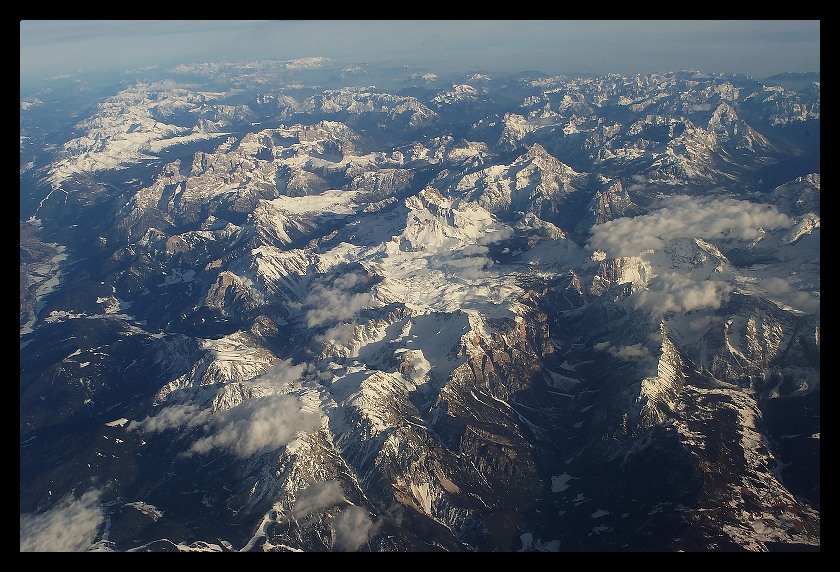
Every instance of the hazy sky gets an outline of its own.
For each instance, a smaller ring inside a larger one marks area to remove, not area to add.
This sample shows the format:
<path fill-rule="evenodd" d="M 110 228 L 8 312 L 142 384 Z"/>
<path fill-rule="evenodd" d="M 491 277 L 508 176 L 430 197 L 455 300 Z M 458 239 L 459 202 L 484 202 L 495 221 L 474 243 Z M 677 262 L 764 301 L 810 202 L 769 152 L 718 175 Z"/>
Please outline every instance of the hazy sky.
<path fill-rule="evenodd" d="M 435 73 L 479 71 L 487 72 L 536 70 L 551 74 L 592 73 L 632 74 L 690 69 L 706 72 L 744 73 L 759 79 L 781 72 L 820 71 L 820 20 L 345 20 L 207 20 L 25 20 L 20 22 L 20 46 L 21 82 L 93 70 L 114 71 L 153 65 L 163 67 L 186 63 L 220 61 L 283 60 L 320 55 L 340 62 L 389 60 L 399 63 L 422 66 Z"/>

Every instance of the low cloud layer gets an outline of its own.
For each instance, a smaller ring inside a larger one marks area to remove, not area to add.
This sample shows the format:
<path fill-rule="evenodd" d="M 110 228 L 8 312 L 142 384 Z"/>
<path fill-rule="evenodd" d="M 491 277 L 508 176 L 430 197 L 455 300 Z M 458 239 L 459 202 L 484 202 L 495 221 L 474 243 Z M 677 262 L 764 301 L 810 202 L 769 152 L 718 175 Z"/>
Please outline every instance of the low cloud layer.
<path fill-rule="evenodd" d="M 636 292 L 630 295 L 627 300 L 634 308 L 644 310 L 656 315 L 662 315 L 673 312 L 681 313 L 704 308 L 715 309 L 719 308 L 731 292 L 732 287 L 723 282 L 708 280 L 699 282 L 681 274 L 670 272 L 664 272 L 648 282 L 648 289 Z"/>
<path fill-rule="evenodd" d="M 307 432 L 316 428 L 320 420 L 319 415 L 301 410 L 301 404 L 296 397 L 289 395 L 272 395 L 263 398 L 248 400 L 229 410 L 217 413 L 210 418 L 209 434 L 195 442 L 189 450 L 195 453 L 205 453 L 215 449 L 221 449 L 243 458 L 279 448 L 291 442 L 299 432 Z"/>
<path fill-rule="evenodd" d="M 465 280 L 481 280 L 487 278 L 487 268 L 493 265 L 493 261 L 483 254 L 488 251 L 487 247 L 474 246 L 469 247 L 447 255 L 430 257 L 429 262 L 429 268 L 439 270 L 450 276 L 456 277 Z"/>
<path fill-rule="evenodd" d="M 793 221 L 773 206 L 734 199 L 707 199 L 685 196 L 673 196 L 660 201 L 656 210 L 642 216 L 619 218 L 593 227 L 589 245 L 592 249 L 604 250 L 609 257 L 636 256 L 645 251 L 661 249 L 668 241 L 679 238 L 701 238 L 711 240 L 718 238 L 732 238 L 751 240 L 760 237 L 763 231 L 790 227 Z"/>
<path fill-rule="evenodd" d="M 279 386 L 284 386 L 289 383 L 296 381 L 304 377 L 307 373 L 311 373 L 312 366 L 304 363 L 293 364 L 291 360 L 281 360 L 276 362 L 259 376 L 252 381 L 256 384 Z"/>
<path fill-rule="evenodd" d="M 616 357 L 627 360 L 650 360 L 654 358 L 651 353 L 647 348 L 641 344 L 635 344 L 627 346 L 615 346 L 608 342 L 604 342 L 593 345 L 594 349 L 605 351 Z"/>
<path fill-rule="evenodd" d="M 348 344 L 353 337 L 357 324 L 353 323 L 341 323 L 326 330 L 323 335 L 316 335 L 313 339 L 316 341 L 324 343 L 332 343 L 338 346 L 344 346 Z"/>
<path fill-rule="evenodd" d="M 307 325 L 313 327 L 333 322 L 351 320 L 363 309 L 378 306 L 371 292 L 352 293 L 346 291 L 341 287 L 356 284 L 348 278 L 339 279 L 334 283 L 339 287 L 329 288 L 318 284 L 314 285 L 304 301 L 304 307 L 308 307 L 305 314 Z"/>
<path fill-rule="evenodd" d="M 381 525 L 373 521 L 367 510 L 353 505 L 348 505 L 335 515 L 331 522 L 333 537 L 333 548 L 337 551 L 355 551 L 365 544 Z M 347 503 L 339 481 L 332 480 L 313 484 L 300 493 L 292 509 L 292 516 L 296 519 L 302 519 L 309 515 L 323 511 L 341 503 Z"/>
<path fill-rule="evenodd" d="M 360 507 L 350 506 L 340 512 L 333 520 L 332 524 L 334 540 L 334 549 L 340 551 L 355 551 L 369 540 L 378 527 L 372 520 L 367 511 Z"/>
<path fill-rule="evenodd" d="M 674 196 L 661 200 L 651 212 L 642 216 L 622 218 L 594 226 L 588 245 L 592 248 L 606 252 L 609 257 L 638 256 L 647 251 L 659 251 L 673 241 L 686 238 L 699 238 L 714 243 L 727 239 L 750 241 L 761 237 L 764 233 L 777 229 L 790 227 L 793 221 L 774 206 L 733 199 L 705 198 Z M 734 287 L 721 280 L 698 280 L 683 273 L 674 272 L 669 267 L 654 267 L 650 270 L 655 275 L 646 285 L 644 290 L 636 291 L 627 298 L 627 303 L 636 309 L 647 311 L 656 316 L 702 309 L 718 309 L 727 299 Z"/>
<path fill-rule="evenodd" d="M 316 429 L 320 422 L 320 416 L 316 413 L 304 411 L 299 400 L 293 395 L 271 395 L 260 398 L 249 399 L 230 409 L 213 413 L 208 410 L 189 405 L 174 405 L 162 409 L 159 414 L 139 422 L 132 421 L 126 428 L 143 432 L 159 432 L 169 429 L 184 429 L 203 428 L 207 434 L 193 443 L 186 454 L 199 454 L 219 449 L 243 458 L 282 447 L 292 441 L 299 432 L 307 432 Z"/>
<path fill-rule="evenodd" d="M 97 531 L 104 521 L 104 513 L 100 503 L 101 490 L 89 490 L 77 498 L 69 494 L 61 500 L 52 508 L 40 514 L 20 514 L 20 552 L 81 552 L 91 547 L 95 540 Z"/>
<path fill-rule="evenodd" d="M 164 407 L 154 416 L 148 416 L 140 421 L 132 421 L 126 426 L 127 430 L 136 430 L 146 433 L 155 433 L 175 428 L 192 429 L 206 424 L 211 413 L 209 409 L 203 409 L 195 405 L 184 405 L 180 404 Z"/>
<path fill-rule="evenodd" d="M 310 514 L 323 510 L 332 506 L 345 500 L 344 494 L 339 481 L 332 480 L 313 484 L 301 492 L 298 496 L 292 511 L 294 518 L 300 519 Z"/>
<path fill-rule="evenodd" d="M 789 280 L 773 277 L 758 280 L 756 284 L 757 288 L 765 293 L 770 299 L 805 312 L 819 312 L 820 306 L 820 297 L 804 291 L 799 291 L 791 285 Z"/>

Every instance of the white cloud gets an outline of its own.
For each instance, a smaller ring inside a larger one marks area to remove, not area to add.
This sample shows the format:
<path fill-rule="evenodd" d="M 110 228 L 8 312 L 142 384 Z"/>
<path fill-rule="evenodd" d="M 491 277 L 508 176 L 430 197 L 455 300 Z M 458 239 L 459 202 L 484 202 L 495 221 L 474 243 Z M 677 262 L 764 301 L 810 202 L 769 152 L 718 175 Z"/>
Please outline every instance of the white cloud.
<path fill-rule="evenodd" d="M 437 256 L 429 259 L 429 268 L 440 270 L 448 275 L 453 275 L 459 278 L 469 280 L 479 280 L 487 277 L 486 269 L 493 264 L 492 260 L 484 256 L 478 255 L 471 255 L 460 257 L 453 255 L 449 256 Z M 478 249 L 483 247 L 474 247 Z"/>
<path fill-rule="evenodd" d="M 597 350 L 606 351 L 612 355 L 619 358 L 629 360 L 649 360 L 654 358 L 651 353 L 647 348 L 641 344 L 635 344 L 627 346 L 614 346 L 609 342 L 602 342 L 592 346 Z"/>
<path fill-rule="evenodd" d="M 345 290 L 350 289 L 358 284 L 364 280 L 357 273 L 349 272 L 350 273 L 343 274 L 337 277 L 333 282 L 333 286 L 341 290 Z"/>
<path fill-rule="evenodd" d="M 60 500 L 54 507 L 41 514 L 20 514 L 20 552 L 83 552 L 93 544 L 98 529 L 104 521 L 104 514 L 100 503 L 101 491 L 93 489 L 86 492 L 78 498 L 69 495 Z"/>
<path fill-rule="evenodd" d="M 245 400 L 234 407 L 214 413 L 211 409 L 190 405 L 174 405 L 163 408 L 156 416 L 128 423 L 127 429 L 145 432 L 160 432 L 170 429 L 203 429 L 206 435 L 196 440 L 185 454 L 205 453 L 214 449 L 220 449 L 244 458 L 281 447 L 292 441 L 299 432 L 306 432 L 317 428 L 321 419 L 317 413 L 304 411 L 298 398 L 292 395 L 271 395 Z M 307 368 L 303 365 L 294 366 L 287 362 L 280 362 L 253 382 L 266 385 L 282 385 L 291 380 L 299 379 Z"/>
<path fill-rule="evenodd" d="M 775 277 L 764 278 L 759 280 L 756 285 L 759 290 L 764 292 L 770 299 L 805 312 L 818 312 L 820 308 L 820 298 L 807 292 L 798 290 L 791 285 L 790 281 Z"/>
<path fill-rule="evenodd" d="M 623 346 L 616 348 L 611 348 L 611 352 L 617 357 L 625 359 L 649 359 L 652 357 L 648 349 L 640 344 L 634 344 L 629 346 Z"/>
<path fill-rule="evenodd" d="M 605 251 L 611 257 L 636 256 L 645 251 L 661 249 L 668 241 L 679 238 L 703 238 L 712 241 L 717 238 L 734 238 L 750 240 L 760 237 L 765 230 L 790 227 L 793 221 L 773 206 L 734 199 L 702 198 L 683 196 L 674 196 L 661 200 L 654 210 L 642 216 L 620 218 L 594 226 L 588 244 L 593 250 L 598 249 Z"/>
<path fill-rule="evenodd" d="M 311 365 L 302 363 L 294 365 L 291 360 L 283 360 L 279 360 L 258 377 L 254 379 L 254 383 L 283 386 L 290 382 L 298 380 L 304 376 L 311 368 Z"/>
<path fill-rule="evenodd" d="M 338 346 L 343 346 L 348 344 L 352 338 L 355 330 L 356 324 L 354 323 L 341 323 L 330 328 L 324 332 L 324 334 L 315 336 L 313 340 L 324 343 L 333 343 Z"/>
<path fill-rule="evenodd" d="M 727 298 L 733 287 L 723 282 L 708 280 L 698 282 L 678 273 L 667 272 L 654 277 L 648 284 L 648 289 L 635 292 L 626 299 L 635 309 L 643 309 L 660 316 L 672 312 L 680 313 L 703 308 L 718 309 Z"/>
<path fill-rule="evenodd" d="M 659 201 L 649 213 L 641 216 L 621 218 L 594 226 L 588 246 L 605 252 L 611 257 L 630 256 L 646 256 L 644 251 L 657 251 L 665 248 L 674 241 L 687 238 L 701 238 L 713 244 L 734 241 L 750 242 L 764 237 L 773 230 L 790 227 L 794 221 L 771 205 L 728 198 L 673 196 Z M 626 301 L 634 308 L 648 311 L 659 316 L 674 312 L 679 313 L 702 309 L 717 309 L 726 301 L 733 287 L 720 280 L 702 280 L 672 271 L 670 267 L 654 266 L 650 272 L 655 275 L 646 285 L 645 289 L 631 294 Z M 813 310 L 819 308 L 819 300 L 809 294 L 793 290 L 785 280 L 771 279 L 759 284 L 775 299 L 794 307 Z"/>
<path fill-rule="evenodd" d="M 630 176 L 630 180 L 624 183 L 623 186 L 624 190 L 629 192 L 642 191 L 646 189 L 648 181 L 646 175 L 642 174 L 635 174 Z"/>
<path fill-rule="evenodd" d="M 320 421 L 318 414 L 301 410 L 301 402 L 293 395 L 270 395 L 262 398 L 247 400 L 228 410 L 218 412 L 210 417 L 208 429 L 210 434 L 197 440 L 189 450 L 194 453 L 204 453 L 214 449 L 222 449 L 242 458 L 279 448 L 291 442 L 299 432 L 311 431 L 317 427 Z"/>
<path fill-rule="evenodd" d="M 367 511 L 360 507 L 350 505 L 345 508 L 335 515 L 332 520 L 333 544 L 335 551 L 355 551 L 370 539 L 371 536 L 381 525 L 374 523 Z M 345 497 L 339 481 L 331 480 L 313 484 L 302 491 L 299 495 L 291 512 L 295 519 L 300 519 L 312 514 L 345 502 Z"/>
<path fill-rule="evenodd" d="M 316 284 L 304 300 L 304 306 L 309 306 L 305 316 L 308 327 L 314 327 L 330 322 L 351 320 L 363 309 L 375 307 L 376 303 L 372 293 L 368 292 L 356 293 L 349 293 L 339 288 L 329 288 Z M 336 280 L 336 284 L 348 283 L 350 278 Z"/>
<path fill-rule="evenodd" d="M 507 226 L 503 226 L 484 233 L 476 239 L 478 245 L 487 245 L 510 238 L 514 234 L 513 229 Z"/>
<path fill-rule="evenodd" d="M 668 322 L 668 330 L 677 332 L 680 337 L 686 339 L 694 339 L 705 334 L 713 328 L 717 328 L 722 327 L 723 319 L 719 316 L 715 315 L 713 310 L 707 310 L 684 315 L 679 317 L 672 317 Z M 661 343 L 661 335 L 658 330 L 656 334 Z"/>
<path fill-rule="evenodd" d="M 355 551 L 363 544 L 368 541 L 372 533 L 379 527 L 374 524 L 366 510 L 356 506 L 349 506 L 340 513 L 334 518 L 332 523 L 335 549 L 343 551 Z"/>
<path fill-rule="evenodd" d="M 190 429 L 204 425 L 208 420 L 210 414 L 210 410 L 204 410 L 195 405 L 182 405 L 178 404 L 162 408 L 156 416 L 148 416 L 141 421 L 136 421 L 132 420 L 127 426 L 127 430 L 136 430 L 146 433 L 153 433 L 175 428 L 183 428 Z"/>
<path fill-rule="evenodd" d="M 788 281 L 774 277 L 770 277 L 761 281 L 761 286 L 767 293 L 775 295 L 785 294 L 791 291 L 791 287 Z"/>
<path fill-rule="evenodd" d="M 292 510 L 294 518 L 299 519 L 310 514 L 330 507 L 345 500 L 343 491 L 339 482 L 335 480 L 316 483 L 311 485 L 301 492 L 297 499 Z"/>

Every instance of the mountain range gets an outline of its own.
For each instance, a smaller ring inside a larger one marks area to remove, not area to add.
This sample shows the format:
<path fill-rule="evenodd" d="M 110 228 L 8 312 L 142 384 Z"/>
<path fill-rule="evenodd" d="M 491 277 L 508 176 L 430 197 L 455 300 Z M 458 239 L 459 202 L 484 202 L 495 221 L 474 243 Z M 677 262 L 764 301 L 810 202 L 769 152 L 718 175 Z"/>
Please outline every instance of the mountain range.
<path fill-rule="evenodd" d="M 533 72 L 441 78 L 426 70 L 368 65 L 342 67 L 319 59 L 188 65 L 113 83 L 79 82 L 20 96 L 20 551 L 244 551 L 491 552 L 812 551 L 820 549 L 820 77 L 754 79 L 746 76 L 685 71 L 632 76 L 556 77 Z"/>

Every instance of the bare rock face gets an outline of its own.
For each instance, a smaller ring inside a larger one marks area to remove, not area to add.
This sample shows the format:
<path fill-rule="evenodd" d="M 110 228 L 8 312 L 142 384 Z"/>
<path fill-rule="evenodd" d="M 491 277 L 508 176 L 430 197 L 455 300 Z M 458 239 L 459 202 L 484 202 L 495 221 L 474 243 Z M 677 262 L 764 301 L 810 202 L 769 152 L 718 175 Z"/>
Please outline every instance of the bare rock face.
<path fill-rule="evenodd" d="M 357 175 L 350 184 L 350 188 L 368 191 L 375 199 L 388 197 L 410 188 L 414 176 L 411 170 L 403 169 L 382 169 L 382 170 L 371 172 L 367 172 Z"/>
<path fill-rule="evenodd" d="M 588 208 L 590 215 L 580 221 L 574 231 L 581 232 L 595 224 L 599 224 L 625 216 L 632 216 L 640 212 L 638 206 L 633 203 L 629 194 L 624 188 L 620 180 L 616 181 L 609 180 L 605 182 L 605 189 L 596 192 Z"/>

